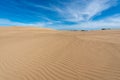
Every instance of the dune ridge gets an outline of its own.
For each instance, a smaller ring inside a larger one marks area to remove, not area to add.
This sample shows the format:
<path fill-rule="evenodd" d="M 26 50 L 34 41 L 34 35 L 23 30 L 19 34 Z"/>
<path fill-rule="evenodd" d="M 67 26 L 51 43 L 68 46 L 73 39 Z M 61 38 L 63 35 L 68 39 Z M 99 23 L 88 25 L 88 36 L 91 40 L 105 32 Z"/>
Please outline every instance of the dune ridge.
<path fill-rule="evenodd" d="M 116 30 L 96 31 L 83 32 L 79 31 L 74 32 L 68 31 L 58 31 L 49 29 L 27 28 L 17 27 L 17 29 L 12 27 L 13 28 L 7 28 L 3 29 L 3 28 L 4 27 L 0 28 L 0 80 L 120 80 L 120 30 Z"/>

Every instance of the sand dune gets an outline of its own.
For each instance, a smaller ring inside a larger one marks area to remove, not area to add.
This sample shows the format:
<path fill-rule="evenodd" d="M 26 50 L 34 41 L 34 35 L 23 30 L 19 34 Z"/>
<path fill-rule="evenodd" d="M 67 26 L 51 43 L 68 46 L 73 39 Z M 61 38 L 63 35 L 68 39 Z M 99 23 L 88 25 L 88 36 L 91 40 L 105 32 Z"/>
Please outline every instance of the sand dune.
<path fill-rule="evenodd" d="M 5 28 L 1 27 L 0 30 L 0 80 L 120 80 L 120 30 L 96 31 L 82 32 L 78 31 L 74 32 L 66 31 L 59 31 L 47 29 L 29 28 L 14 27 L 10 28 Z"/>

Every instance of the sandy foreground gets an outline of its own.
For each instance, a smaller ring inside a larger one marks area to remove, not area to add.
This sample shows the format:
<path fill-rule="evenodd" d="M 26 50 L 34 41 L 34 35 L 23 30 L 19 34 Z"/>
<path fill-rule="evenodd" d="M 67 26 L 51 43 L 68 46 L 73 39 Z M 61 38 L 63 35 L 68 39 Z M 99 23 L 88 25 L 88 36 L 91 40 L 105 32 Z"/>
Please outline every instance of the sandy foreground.
<path fill-rule="evenodd" d="M 48 29 L 31 28 L 17 27 L 11 27 L 5 28 L 1 27 L 0 30 L 0 80 L 120 80 L 120 30 L 114 30 L 96 31 L 92 31 L 84 32 L 78 31 L 74 32 L 70 31 L 59 31 Z"/>

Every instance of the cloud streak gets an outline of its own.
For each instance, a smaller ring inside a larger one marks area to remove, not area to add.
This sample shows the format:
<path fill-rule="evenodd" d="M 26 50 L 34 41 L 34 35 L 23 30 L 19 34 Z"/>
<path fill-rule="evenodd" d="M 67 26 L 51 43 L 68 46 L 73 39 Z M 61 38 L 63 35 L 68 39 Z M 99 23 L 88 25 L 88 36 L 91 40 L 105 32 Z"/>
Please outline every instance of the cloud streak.
<path fill-rule="evenodd" d="M 113 14 L 113 16 L 106 15 L 110 17 L 107 17 L 101 18 L 101 16 L 99 20 L 94 20 L 95 17 L 101 15 L 103 11 L 110 9 L 112 7 L 117 5 L 118 4 L 118 0 L 73 0 L 51 0 L 46 4 L 39 3 L 32 1 L 31 2 L 27 0 L 20 0 L 21 4 L 18 3 L 13 0 L 12 0 L 7 3 L 12 4 L 9 7 L 18 12 L 14 13 L 9 13 L 10 10 L 7 9 L 9 9 L 6 5 L 4 8 L 4 6 L 6 3 L 5 1 L 4 4 L 1 5 L 2 8 L 8 10 L 8 14 L 13 14 L 15 16 L 13 17 L 17 19 L 12 19 L 2 18 L 0 20 L 0 25 L 3 26 L 7 25 L 8 26 L 40 26 L 58 29 L 89 29 L 107 27 L 119 27 L 120 29 L 120 14 L 117 15 Z M 23 20 L 23 22 L 22 21 L 23 18 L 25 21 Z M 27 21 L 28 19 L 28 23 Z M 18 13 L 19 12 L 21 13 Z M 12 21 L 13 20 L 15 21 Z"/>
<path fill-rule="evenodd" d="M 103 27 L 112 28 L 120 28 L 120 15 L 114 15 L 110 17 L 109 17 L 96 21 L 90 21 L 86 23 L 81 24 L 81 26 L 86 27 L 90 27 L 88 28 L 92 27 L 95 28 L 93 27 L 101 28 L 101 27 L 105 28 Z"/>
<path fill-rule="evenodd" d="M 54 22 L 43 22 L 29 23 L 22 23 L 13 21 L 6 19 L 0 19 L 0 25 L 1 25 L 5 26 L 4 25 L 8 26 L 6 25 L 11 26 L 32 26 L 41 27 L 45 27 L 57 29 L 69 29 L 67 30 L 72 29 L 94 29 L 109 28 L 120 28 L 120 14 L 116 14 L 118 15 L 114 15 L 110 17 L 105 18 L 95 21 L 88 21 L 80 23 L 73 25 L 65 25 L 60 23 L 62 22 L 57 22 L 62 25 L 55 25 Z"/>
<path fill-rule="evenodd" d="M 100 20 L 92 21 L 88 21 L 76 24 L 77 25 L 68 25 L 70 26 L 63 25 L 61 29 L 63 28 L 66 29 L 87 29 L 87 30 L 91 29 L 95 29 L 108 28 L 120 28 L 120 14 L 116 15 L 112 15 L 114 16 L 104 18 Z M 60 28 L 59 27 L 59 29 L 60 29 Z"/>
<path fill-rule="evenodd" d="M 12 21 L 8 19 L 0 19 L 0 25 L 3 26 L 40 26 L 38 27 L 46 26 L 48 24 L 50 23 L 35 22 L 36 23 L 24 23 L 20 22 Z"/>
<path fill-rule="evenodd" d="M 60 2 L 58 3 L 62 6 L 51 5 L 50 7 L 42 6 L 41 5 L 37 7 L 39 7 L 47 10 L 49 10 L 53 11 L 59 14 L 64 19 L 62 20 L 73 22 L 87 21 L 90 20 L 97 15 L 98 15 L 104 11 L 105 10 L 109 9 L 111 7 L 116 5 L 117 4 L 117 0 L 90 0 L 92 1 L 86 0 L 71 0 L 67 2 Z"/>
<path fill-rule="evenodd" d="M 108 0 L 93 0 L 90 2 L 85 1 L 87 2 L 82 1 L 84 2 L 82 3 L 77 0 L 75 1 L 77 2 L 71 2 L 70 5 L 69 3 L 67 7 L 66 5 L 66 8 L 62 11 L 68 12 L 66 13 L 60 13 L 62 14 L 66 14 L 63 16 L 67 16 L 67 17 L 66 17 L 69 22 L 69 20 L 72 21 L 78 22 L 83 21 L 87 21 L 91 19 L 95 16 L 99 14 L 103 11 L 113 6 L 115 4 L 113 3 L 112 5 L 112 1 Z M 81 3 L 82 6 L 81 7 L 79 6 Z M 68 16 L 66 15 L 70 15 Z"/>

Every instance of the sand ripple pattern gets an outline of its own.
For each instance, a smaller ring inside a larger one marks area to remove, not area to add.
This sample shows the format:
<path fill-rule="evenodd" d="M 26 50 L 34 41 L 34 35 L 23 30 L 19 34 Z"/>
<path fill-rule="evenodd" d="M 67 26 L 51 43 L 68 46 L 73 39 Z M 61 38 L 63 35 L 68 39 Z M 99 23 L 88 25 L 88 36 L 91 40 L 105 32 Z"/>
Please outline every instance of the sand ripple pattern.
<path fill-rule="evenodd" d="M 7 29 L 7 33 L 1 30 L 3 34 L 0 34 L 0 80 L 120 80 L 120 45 L 119 43 L 120 37 L 117 37 L 120 35 L 120 31 L 114 31 L 108 32 L 110 31 L 102 32 L 90 32 L 86 33 L 80 32 L 64 32 L 50 31 L 49 29 L 49 32 L 45 30 L 41 32 L 38 31 L 40 30 L 34 29 L 32 32 L 32 29 L 22 31 L 22 29 L 18 30 L 19 29 L 18 27 L 16 32 L 14 29 L 8 30 Z"/>

